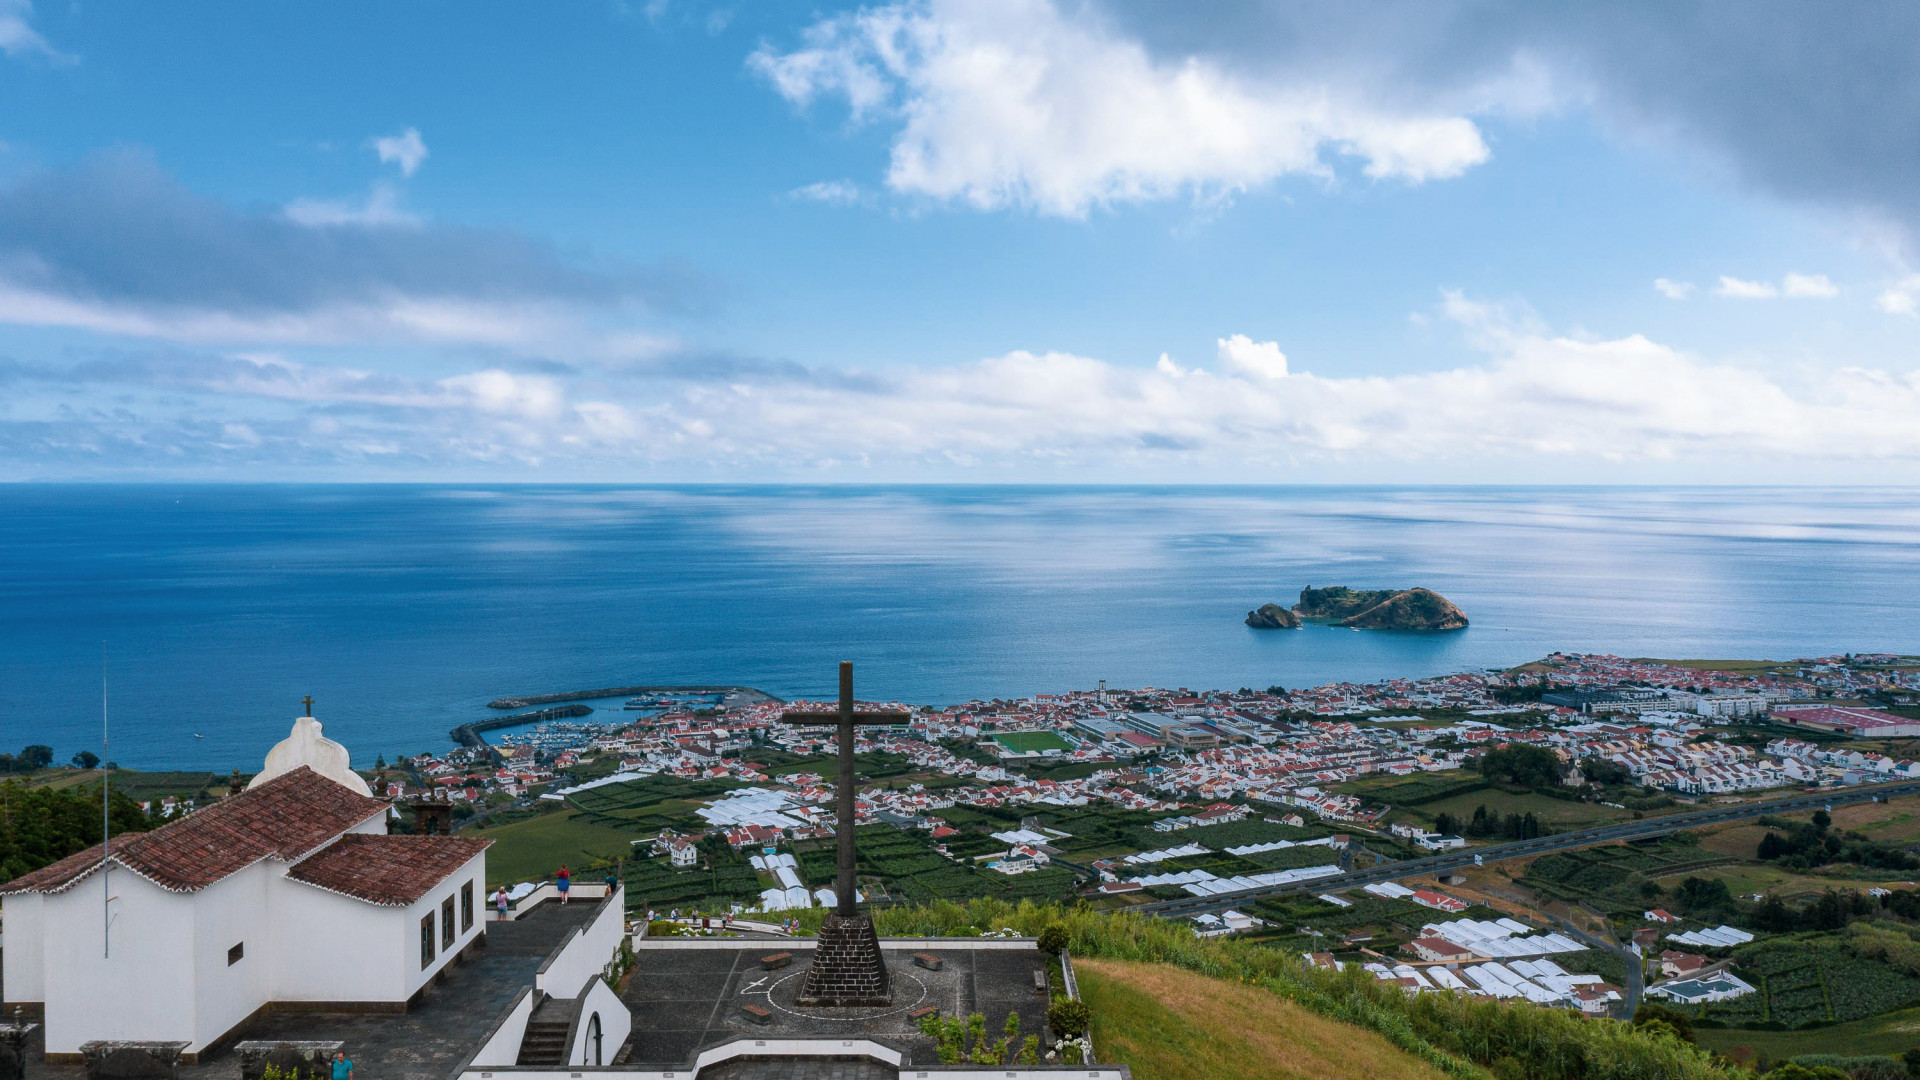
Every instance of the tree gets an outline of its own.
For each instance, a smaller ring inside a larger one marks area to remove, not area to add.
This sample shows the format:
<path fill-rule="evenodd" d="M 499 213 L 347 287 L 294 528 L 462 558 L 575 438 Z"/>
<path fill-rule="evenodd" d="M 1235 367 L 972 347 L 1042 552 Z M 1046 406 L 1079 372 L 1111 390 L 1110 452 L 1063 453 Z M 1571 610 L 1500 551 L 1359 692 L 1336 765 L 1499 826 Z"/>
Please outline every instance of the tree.
<path fill-rule="evenodd" d="M 1631 772 L 1624 766 L 1616 762 L 1603 759 L 1590 757 L 1583 760 L 1580 765 L 1581 773 L 1586 780 L 1599 785 L 1624 785 L 1632 782 Z"/>
<path fill-rule="evenodd" d="M 100 757 L 89 750 L 83 750 L 76 753 L 70 761 L 75 767 L 85 770 L 92 770 L 100 764 Z"/>
<path fill-rule="evenodd" d="M 1677 895 L 1685 911 L 1690 915 L 1700 916 L 1729 908 L 1732 904 L 1731 894 L 1725 880 L 1694 877 L 1684 878 L 1678 887 Z"/>
<path fill-rule="evenodd" d="M 1066 949 L 1069 943 L 1069 933 L 1065 925 L 1055 921 L 1043 928 L 1037 939 L 1037 946 L 1043 952 L 1053 955 L 1058 955 Z"/>
<path fill-rule="evenodd" d="M 1787 853 L 1788 849 L 1786 841 L 1776 832 L 1768 831 L 1759 843 L 1756 854 L 1758 859 L 1762 861 L 1772 861 Z"/>
<path fill-rule="evenodd" d="M 1831 825 L 1831 816 L 1825 809 L 1814 811 L 1811 821 L 1816 831 L 1825 832 Z"/>
<path fill-rule="evenodd" d="M 1643 1000 L 1631 1021 L 1634 1027 L 1645 1027 L 1656 1023 L 1664 1025 L 1683 1041 L 1691 1043 L 1695 1040 L 1691 1018 L 1679 1011 L 1668 1006 Z"/>
<path fill-rule="evenodd" d="M 52 747 L 40 744 L 30 744 L 23 749 L 18 758 L 22 767 L 27 770 L 47 767 L 51 765 L 54 756 Z"/>
<path fill-rule="evenodd" d="M 1850 1075 L 1846 1072 L 1830 1066 L 1808 1066 L 1790 1061 L 1779 1064 L 1766 1074 L 1771 1080 L 1850 1080 Z"/>
<path fill-rule="evenodd" d="M 1920 1048 L 1910 1048 L 1903 1053 L 1901 1058 L 1910 1077 L 1920 1078 Z"/>
<path fill-rule="evenodd" d="M 1561 765 L 1559 757 L 1552 751 L 1545 748 L 1521 744 L 1503 747 L 1488 751 L 1480 760 L 1480 771 L 1489 779 L 1531 788 L 1550 787 L 1557 786 L 1560 780 Z"/>
<path fill-rule="evenodd" d="M 29 788 L 18 782 L 0 785 L 0 883 L 48 865 L 100 842 L 102 819 L 99 786 L 64 788 Z M 138 804 L 116 789 L 112 794 L 110 817 L 114 835 L 144 831 L 161 822 L 142 811 Z"/>

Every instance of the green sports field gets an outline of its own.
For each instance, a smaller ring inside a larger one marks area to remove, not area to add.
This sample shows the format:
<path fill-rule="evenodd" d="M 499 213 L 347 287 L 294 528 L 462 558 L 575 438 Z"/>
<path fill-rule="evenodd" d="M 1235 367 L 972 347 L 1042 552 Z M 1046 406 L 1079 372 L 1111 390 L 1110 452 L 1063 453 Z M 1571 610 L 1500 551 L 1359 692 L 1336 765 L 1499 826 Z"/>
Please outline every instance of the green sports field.
<path fill-rule="evenodd" d="M 1050 750 L 1065 752 L 1071 748 L 1069 743 L 1056 733 L 1044 731 L 1030 731 L 998 734 L 992 736 L 993 740 L 1011 752 L 1018 753 L 1043 752 Z"/>

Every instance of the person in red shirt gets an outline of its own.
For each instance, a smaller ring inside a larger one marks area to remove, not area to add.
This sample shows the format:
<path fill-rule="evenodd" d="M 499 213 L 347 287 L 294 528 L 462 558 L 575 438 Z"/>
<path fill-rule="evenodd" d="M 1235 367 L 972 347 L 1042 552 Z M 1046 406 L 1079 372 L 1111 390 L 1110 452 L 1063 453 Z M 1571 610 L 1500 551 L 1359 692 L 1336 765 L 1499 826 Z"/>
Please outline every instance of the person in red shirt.
<path fill-rule="evenodd" d="M 556 873 L 556 883 L 563 905 L 568 902 L 571 877 L 569 869 L 563 864 Z"/>

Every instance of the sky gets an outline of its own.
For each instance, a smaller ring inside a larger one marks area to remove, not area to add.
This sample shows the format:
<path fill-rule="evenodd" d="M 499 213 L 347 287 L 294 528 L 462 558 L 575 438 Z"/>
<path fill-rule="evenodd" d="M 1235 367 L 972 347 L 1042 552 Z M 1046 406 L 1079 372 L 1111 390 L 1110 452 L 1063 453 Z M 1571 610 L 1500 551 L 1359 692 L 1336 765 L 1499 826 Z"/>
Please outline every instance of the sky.
<path fill-rule="evenodd" d="M 1920 6 L 1734 0 L 1535 4 L 1497 0 L 1210 0 L 906 0 L 862 6 L 694 1 L 132 5 L 0 0 L 0 480 L 1654 483 L 1920 483 L 1920 160 Z"/>

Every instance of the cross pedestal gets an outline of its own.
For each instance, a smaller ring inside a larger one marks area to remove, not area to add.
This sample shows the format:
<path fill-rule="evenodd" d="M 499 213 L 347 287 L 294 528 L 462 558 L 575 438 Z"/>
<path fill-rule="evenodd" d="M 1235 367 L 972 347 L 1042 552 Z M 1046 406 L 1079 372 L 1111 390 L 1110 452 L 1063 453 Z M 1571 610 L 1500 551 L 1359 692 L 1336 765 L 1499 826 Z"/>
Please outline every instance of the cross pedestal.
<path fill-rule="evenodd" d="M 841 662 L 838 711 L 834 712 L 789 712 L 782 715 L 782 722 L 794 724 L 833 724 L 837 726 L 838 772 L 836 783 L 837 821 L 836 911 L 827 915 L 818 935 L 815 953 L 796 1002 L 804 1006 L 882 1006 L 892 1004 L 890 980 L 871 918 L 858 910 L 855 899 L 855 809 L 854 729 L 857 724 L 901 725 L 909 720 L 908 713 L 895 711 L 860 712 L 854 709 L 851 662 Z"/>

